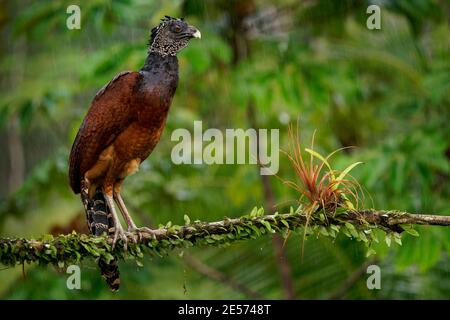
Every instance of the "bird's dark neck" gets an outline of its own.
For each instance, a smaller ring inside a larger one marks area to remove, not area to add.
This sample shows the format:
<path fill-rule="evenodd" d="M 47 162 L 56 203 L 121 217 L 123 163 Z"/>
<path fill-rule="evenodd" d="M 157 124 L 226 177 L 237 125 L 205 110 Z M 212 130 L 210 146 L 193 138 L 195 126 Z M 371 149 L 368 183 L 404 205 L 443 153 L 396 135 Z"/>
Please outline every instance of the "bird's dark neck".
<path fill-rule="evenodd" d="M 164 56 L 155 52 L 150 52 L 148 55 L 143 67 L 141 68 L 140 72 L 143 76 L 143 82 L 141 83 L 141 87 L 144 91 L 156 86 L 160 88 L 171 97 L 173 96 L 178 84 L 178 61 L 176 56 L 169 56 L 171 55 Z"/>
<path fill-rule="evenodd" d="M 142 66 L 141 71 L 146 72 L 153 74 L 165 73 L 166 74 L 173 74 L 173 73 L 178 75 L 178 61 L 176 56 L 168 55 L 164 56 L 158 53 L 154 52 L 150 52 L 148 55 L 143 67 Z"/>

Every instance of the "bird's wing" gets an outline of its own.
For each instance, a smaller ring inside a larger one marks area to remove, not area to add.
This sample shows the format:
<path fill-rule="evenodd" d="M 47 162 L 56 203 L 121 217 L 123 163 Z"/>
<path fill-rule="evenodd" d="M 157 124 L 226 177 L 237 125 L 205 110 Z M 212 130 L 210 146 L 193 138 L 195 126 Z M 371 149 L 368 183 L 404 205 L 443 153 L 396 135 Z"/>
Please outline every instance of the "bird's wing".
<path fill-rule="evenodd" d="M 116 137 L 135 119 L 136 115 L 131 106 L 133 94 L 138 80 L 141 76 L 139 72 L 121 72 L 97 93 L 88 111 L 78 132 L 71 150 L 69 165 L 69 176 L 71 188 L 75 193 L 79 193 L 81 181 L 86 171 L 94 165 L 102 151 L 113 142 Z"/>

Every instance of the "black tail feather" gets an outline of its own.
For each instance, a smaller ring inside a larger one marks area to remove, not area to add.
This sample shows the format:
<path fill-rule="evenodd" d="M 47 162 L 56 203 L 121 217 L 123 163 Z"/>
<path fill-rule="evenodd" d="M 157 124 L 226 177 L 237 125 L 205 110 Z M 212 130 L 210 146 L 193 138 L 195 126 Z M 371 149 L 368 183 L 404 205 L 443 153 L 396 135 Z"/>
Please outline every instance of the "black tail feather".
<path fill-rule="evenodd" d="M 89 198 L 88 189 L 82 182 L 81 197 L 86 213 L 88 225 L 91 234 L 98 236 L 105 234 L 110 235 L 114 233 L 114 225 L 111 213 L 106 202 L 101 188 L 98 187 L 92 199 Z M 120 277 L 118 265 L 118 260 L 113 260 L 108 263 L 101 258 L 98 263 L 102 276 L 104 277 L 108 285 L 112 291 L 118 291 L 120 284 Z"/>

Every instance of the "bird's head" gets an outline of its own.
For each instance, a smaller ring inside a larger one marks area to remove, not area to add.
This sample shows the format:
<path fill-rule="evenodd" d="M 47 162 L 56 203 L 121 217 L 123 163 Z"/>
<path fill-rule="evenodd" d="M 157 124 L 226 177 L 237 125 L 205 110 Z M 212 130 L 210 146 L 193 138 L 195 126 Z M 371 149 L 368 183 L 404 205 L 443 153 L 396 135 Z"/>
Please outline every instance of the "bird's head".
<path fill-rule="evenodd" d="M 165 16 L 157 27 L 153 28 L 151 32 L 151 37 L 149 43 L 149 52 L 156 52 L 164 56 L 170 55 L 175 56 L 177 52 L 186 47 L 190 39 L 195 38 L 201 38 L 201 34 L 199 30 L 193 26 L 188 24 L 182 19 L 173 18 L 168 16 Z"/>

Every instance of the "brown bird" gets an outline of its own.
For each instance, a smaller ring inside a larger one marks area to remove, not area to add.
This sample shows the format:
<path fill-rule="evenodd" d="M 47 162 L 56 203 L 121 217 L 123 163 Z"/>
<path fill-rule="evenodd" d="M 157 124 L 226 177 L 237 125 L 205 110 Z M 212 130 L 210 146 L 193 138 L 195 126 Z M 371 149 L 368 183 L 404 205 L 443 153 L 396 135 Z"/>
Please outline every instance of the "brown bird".
<path fill-rule="evenodd" d="M 149 232 L 154 234 L 156 232 L 148 228 L 138 228 L 128 212 L 120 193 L 122 183 L 126 177 L 138 171 L 139 166 L 150 154 L 159 141 L 178 82 L 178 67 L 177 52 L 186 47 L 190 39 L 202 37 L 199 30 L 188 24 L 182 19 L 177 19 L 166 16 L 151 32 L 147 58 L 142 68 L 137 72 L 121 72 L 97 93 L 79 129 L 71 150 L 69 168 L 70 187 L 76 194 L 80 193 L 86 212 L 89 229 L 93 235 L 101 235 L 105 233 L 113 237 L 113 247 L 120 238 L 126 246 L 129 233 Z M 117 290 L 120 282 L 117 261 L 107 262 L 100 259 L 99 263 L 102 273 L 112 290 Z M 123 229 L 116 211 L 114 200 L 128 226 L 127 233 Z"/>

